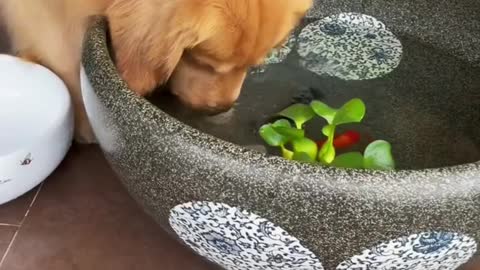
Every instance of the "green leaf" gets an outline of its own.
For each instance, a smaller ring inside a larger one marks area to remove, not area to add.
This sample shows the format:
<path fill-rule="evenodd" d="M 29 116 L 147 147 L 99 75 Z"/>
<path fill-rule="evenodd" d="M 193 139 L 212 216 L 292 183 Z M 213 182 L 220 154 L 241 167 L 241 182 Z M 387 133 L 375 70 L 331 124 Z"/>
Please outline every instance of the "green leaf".
<path fill-rule="evenodd" d="M 294 152 L 292 159 L 297 161 L 310 163 L 314 163 L 315 161 L 315 159 L 312 159 L 307 153 L 303 152 L 296 152 L 295 154 Z"/>
<path fill-rule="evenodd" d="M 291 122 L 286 119 L 280 119 L 276 121 L 271 125 L 274 127 L 292 127 L 290 123 Z"/>
<path fill-rule="evenodd" d="M 349 123 L 356 123 L 360 122 L 363 118 L 365 114 L 366 110 L 365 105 L 362 100 L 358 99 L 353 99 L 346 103 L 339 109 L 334 118 L 332 121 L 332 125 L 337 125 Z"/>
<path fill-rule="evenodd" d="M 261 136 L 266 143 L 271 146 L 281 146 L 285 144 L 288 140 L 288 138 L 282 135 L 276 131 L 275 130 L 271 124 L 266 124 L 261 127 L 259 131 L 260 136 Z"/>
<path fill-rule="evenodd" d="M 296 139 L 292 141 L 292 144 L 294 153 L 305 153 L 313 160 L 315 160 L 317 156 L 318 148 L 317 144 L 313 141 L 307 138 L 299 138 L 301 139 Z"/>
<path fill-rule="evenodd" d="M 333 121 L 338 110 L 334 109 L 322 102 L 315 100 L 313 101 L 312 101 L 310 105 L 313 111 L 318 115 L 323 118 L 331 125 Z"/>
<path fill-rule="evenodd" d="M 313 118 L 315 114 L 310 106 L 303 104 L 294 104 L 285 109 L 279 113 L 279 115 L 287 118 L 290 119 L 295 122 L 297 128 L 300 129 L 303 127 L 303 124 Z"/>
<path fill-rule="evenodd" d="M 330 136 L 334 136 L 335 128 L 335 126 L 333 125 L 327 125 L 322 128 L 322 132 L 325 136 L 330 137 Z"/>
<path fill-rule="evenodd" d="M 395 162 L 392 155 L 391 150 L 391 145 L 386 141 L 382 140 L 378 140 L 369 144 L 365 150 L 364 155 L 364 167 L 368 169 L 385 170 L 391 170 L 395 169 Z"/>
<path fill-rule="evenodd" d="M 290 127 L 273 127 L 276 132 L 285 137 L 289 140 L 303 138 L 305 135 L 305 131 L 301 129 L 298 129 Z"/>
<path fill-rule="evenodd" d="M 278 133 L 283 136 L 287 138 L 288 141 L 293 140 L 291 139 L 301 138 L 305 136 L 305 131 L 301 129 L 299 129 L 292 127 L 289 121 L 285 119 L 281 119 L 276 121 L 272 124 L 273 129 Z"/>
<path fill-rule="evenodd" d="M 334 160 L 336 153 L 333 143 L 335 132 L 335 126 L 333 125 L 328 125 L 322 128 L 322 133 L 326 136 L 328 137 L 327 141 L 325 142 L 319 152 L 318 158 L 322 163 L 329 164 Z"/>
<path fill-rule="evenodd" d="M 331 139 L 329 138 L 325 144 L 322 147 L 319 152 L 318 159 L 322 162 L 326 164 L 330 164 L 335 158 L 336 153 L 335 149 L 333 145 L 333 139 Z"/>
<path fill-rule="evenodd" d="M 294 153 L 291 151 L 287 149 L 282 145 L 281 148 L 282 153 L 282 157 L 288 160 L 292 160 L 293 158 Z"/>
<path fill-rule="evenodd" d="M 337 156 L 331 164 L 332 166 L 340 168 L 353 168 L 360 169 L 364 167 L 364 158 L 362 154 L 358 152 L 352 152 L 343 154 Z"/>

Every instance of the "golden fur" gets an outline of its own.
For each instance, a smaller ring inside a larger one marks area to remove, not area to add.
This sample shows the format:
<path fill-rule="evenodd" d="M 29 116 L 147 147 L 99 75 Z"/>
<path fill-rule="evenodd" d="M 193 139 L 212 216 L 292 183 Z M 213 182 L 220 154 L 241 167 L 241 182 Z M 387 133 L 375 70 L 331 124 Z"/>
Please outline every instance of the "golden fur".
<path fill-rule="evenodd" d="M 94 137 L 85 113 L 80 91 L 79 76 L 82 44 L 89 17 L 93 15 L 106 15 L 110 24 L 113 49 L 118 70 L 131 89 L 141 95 L 147 95 L 160 84 L 169 83 L 171 91 L 183 102 L 192 108 L 216 112 L 223 111 L 231 107 L 238 97 L 248 68 L 261 63 L 262 60 L 271 49 L 281 45 L 290 32 L 311 6 L 313 0 L 0 0 L 0 7 L 7 24 L 17 55 L 27 60 L 37 62 L 49 68 L 64 80 L 71 94 L 75 109 L 75 140 L 82 142 L 94 142 Z"/>

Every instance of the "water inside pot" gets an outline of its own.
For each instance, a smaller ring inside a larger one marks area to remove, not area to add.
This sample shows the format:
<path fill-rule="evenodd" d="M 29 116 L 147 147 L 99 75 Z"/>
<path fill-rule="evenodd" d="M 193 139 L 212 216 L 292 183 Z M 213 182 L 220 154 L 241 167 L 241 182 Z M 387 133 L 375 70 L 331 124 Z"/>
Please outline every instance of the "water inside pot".
<path fill-rule="evenodd" d="M 293 103 L 318 99 L 336 108 L 352 98 L 361 98 L 365 103 L 368 110 L 362 124 L 342 127 L 342 129 L 357 129 L 364 139 L 363 144 L 372 139 L 385 139 L 391 143 L 398 168 L 407 169 L 429 168 L 456 165 L 480 160 L 480 75 L 480 68 L 458 59 L 446 52 L 420 42 L 411 36 L 397 36 L 402 45 L 403 54 L 399 63 L 391 72 L 375 78 L 361 79 L 352 79 L 313 72 L 301 64 L 302 58 L 294 48 L 283 62 L 268 66 L 263 72 L 250 74 L 244 85 L 241 96 L 236 105 L 230 112 L 212 117 L 203 116 L 184 108 L 176 102 L 168 94 L 160 93 L 152 97 L 152 102 L 167 112 L 193 127 L 227 141 L 275 154 L 271 148 L 267 150 L 258 134 L 259 127 L 266 122 L 276 113 Z M 319 120 L 309 125 L 307 129 L 309 137 L 317 139 L 322 138 L 320 130 L 323 123 Z"/>

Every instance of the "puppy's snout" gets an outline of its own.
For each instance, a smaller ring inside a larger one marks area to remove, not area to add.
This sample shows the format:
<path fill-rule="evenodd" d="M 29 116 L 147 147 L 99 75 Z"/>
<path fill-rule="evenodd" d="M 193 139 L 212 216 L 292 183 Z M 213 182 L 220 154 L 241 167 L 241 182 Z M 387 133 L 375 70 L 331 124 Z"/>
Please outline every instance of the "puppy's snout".
<path fill-rule="evenodd" d="M 200 104 L 196 103 L 196 104 L 186 101 L 181 102 L 186 106 L 200 113 L 207 115 L 212 116 L 227 112 L 234 106 L 235 102 L 231 102 L 225 103 L 227 102 L 217 103 L 209 102 L 202 104 Z"/>
<path fill-rule="evenodd" d="M 212 116 L 227 112 L 234 106 L 234 103 L 229 103 L 231 104 L 219 105 L 212 107 L 208 106 L 205 110 L 206 114 Z"/>
<path fill-rule="evenodd" d="M 230 110 L 236 102 L 239 96 L 246 74 L 246 70 L 233 70 L 227 73 L 216 73 L 190 64 L 186 61 L 181 61 L 170 80 L 170 91 L 187 107 L 191 109 L 211 115 L 219 114 Z"/>

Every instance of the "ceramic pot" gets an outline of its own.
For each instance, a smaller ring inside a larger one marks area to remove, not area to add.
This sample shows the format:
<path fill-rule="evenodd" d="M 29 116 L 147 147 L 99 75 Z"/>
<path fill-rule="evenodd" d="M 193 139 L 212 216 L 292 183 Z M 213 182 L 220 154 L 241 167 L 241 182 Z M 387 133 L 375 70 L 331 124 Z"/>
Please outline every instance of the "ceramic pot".
<path fill-rule="evenodd" d="M 340 12 L 368 14 L 383 22 L 400 42 L 398 61 L 376 78 L 334 78 L 335 74 L 327 74 L 327 80 L 317 71 L 304 66 L 312 83 L 323 88 L 323 96 L 334 103 L 356 96 L 364 99 L 371 114 L 365 125 L 391 142 L 396 152 L 399 168 L 394 171 L 369 171 L 337 169 L 292 162 L 245 147 L 249 143 L 235 136 L 228 142 L 229 135 L 213 128 L 194 127 L 197 120 L 179 120 L 148 100 L 134 95 L 119 76 L 110 56 L 107 38 L 107 24 L 99 18 L 90 29 L 85 42 L 82 76 L 82 87 L 87 111 L 100 144 L 108 159 L 130 193 L 161 226 L 197 253 L 227 269 L 436 269 L 456 269 L 475 255 L 480 237 L 480 165 L 479 161 L 480 115 L 478 67 L 480 56 L 480 27 L 467 19 L 479 15 L 468 4 L 479 6 L 473 1 L 444 5 L 410 0 L 403 1 L 333 1 L 317 2 L 323 9 L 312 11 L 305 26 Z M 268 98 L 251 90 L 242 94 L 238 111 L 248 100 L 257 100 L 257 107 L 268 107 Z M 290 91 L 279 84 L 277 91 L 285 92 L 263 114 L 271 113 L 291 101 Z M 284 67 L 268 67 L 262 82 L 265 89 L 270 86 L 264 83 Z M 258 80 L 252 76 L 244 87 L 253 87 Z M 252 123 L 252 115 L 243 116 L 241 123 Z M 448 17 L 451 9 L 457 10 L 455 17 Z M 438 74 L 427 81 L 425 74 Z"/>

